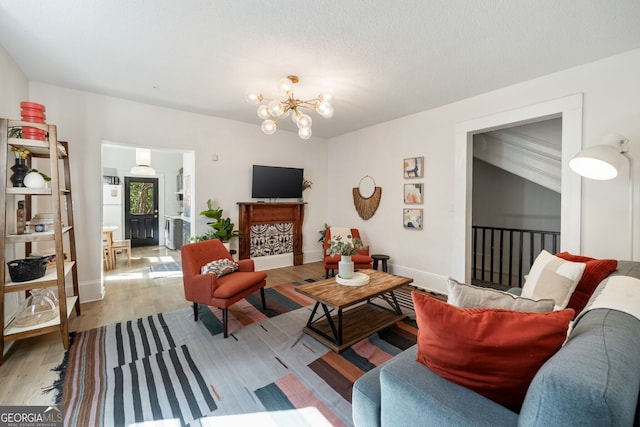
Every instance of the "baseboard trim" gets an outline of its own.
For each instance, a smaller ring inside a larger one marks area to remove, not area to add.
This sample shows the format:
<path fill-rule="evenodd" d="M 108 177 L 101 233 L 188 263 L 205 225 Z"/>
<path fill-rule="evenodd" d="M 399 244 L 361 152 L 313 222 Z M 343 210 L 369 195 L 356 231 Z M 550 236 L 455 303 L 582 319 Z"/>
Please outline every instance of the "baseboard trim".
<path fill-rule="evenodd" d="M 100 281 L 87 281 L 79 283 L 79 290 L 80 302 L 83 303 L 98 301 L 104 299 L 105 292 L 104 291 L 104 287 Z M 67 291 L 67 295 L 73 295 L 73 289 L 68 287 Z"/>
<path fill-rule="evenodd" d="M 425 290 L 447 295 L 448 295 L 448 277 L 434 274 L 395 264 L 389 264 L 389 272 L 398 275 L 413 278 L 413 283 L 410 284 Z"/>

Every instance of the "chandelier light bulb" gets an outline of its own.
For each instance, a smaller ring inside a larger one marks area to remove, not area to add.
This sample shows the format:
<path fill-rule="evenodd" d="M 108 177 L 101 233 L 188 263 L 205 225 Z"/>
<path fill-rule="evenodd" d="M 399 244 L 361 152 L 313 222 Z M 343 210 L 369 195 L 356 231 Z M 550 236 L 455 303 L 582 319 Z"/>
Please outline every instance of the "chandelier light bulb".
<path fill-rule="evenodd" d="M 299 118 L 298 119 L 297 124 L 299 128 L 310 128 L 312 125 L 312 121 L 311 117 L 305 114 L 301 114 Z"/>
<path fill-rule="evenodd" d="M 258 93 L 251 91 L 246 94 L 246 102 L 250 104 L 258 104 L 261 100 L 262 97 Z"/>
<path fill-rule="evenodd" d="M 263 104 L 258 107 L 257 112 L 258 117 L 264 120 L 269 118 L 271 114 L 271 113 L 267 105 L 266 105 Z"/>
<path fill-rule="evenodd" d="M 320 116 L 321 115 L 324 118 L 330 118 L 334 115 L 334 111 L 333 107 L 328 101 L 324 100 L 320 102 L 319 102 L 317 106 L 316 105 L 316 110 Z"/>
<path fill-rule="evenodd" d="M 278 84 L 278 88 L 279 92 L 283 95 L 289 96 L 293 91 L 294 83 L 288 78 L 283 78 L 279 80 Z"/>
<path fill-rule="evenodd" d="M 284 106 L 280 101 L 276 100 L 273 100 L 269 102 L 268 107 L 273 117 L 281 117 L 284 112 Z"/>
<path fill-rule="evenodd" d="M 305 140 L 309 139 L 311 137 L 312 133 L 312 131 L 310 127 L 301 127 L 298 132 L 299 137 Z"/>
<path fill-rule="evenodd" d="M 262 130 L 265 134 L 269 135 L 273 134 L 277 130 L 277 126 L 275 121 L 268 119 L 263 121 L 261 128 Z"/>
<path fill-rule="evenodd" d="M 326 91 L 322 93 L 321 93 L 318 98 L 323 101 L 332 101 L 333 99 L 333 93 L 330 91 Z"/>

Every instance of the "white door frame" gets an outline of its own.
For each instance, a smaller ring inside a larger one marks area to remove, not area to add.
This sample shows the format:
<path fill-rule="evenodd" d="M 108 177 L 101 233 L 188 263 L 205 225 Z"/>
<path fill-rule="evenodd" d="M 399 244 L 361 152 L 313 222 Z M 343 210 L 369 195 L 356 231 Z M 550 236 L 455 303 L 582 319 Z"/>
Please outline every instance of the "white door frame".
<path fill-rule="evenodd" d="M 580 93 L 561 98 L 460 123 L 456 126 L 455 145 L 454 220 L 451 270 L 455 278 L 470 283 L 471 277 L 471 246 L 473 135 L 502 128 L 536 122 L 547 119 L 561 117 L 562 121 L 561 207 L 561 250 L 581 254 L 581 178 L 568 168 L 568 161 L 580 151 L 582 146 L 582 124 L 583 94 Z"/>

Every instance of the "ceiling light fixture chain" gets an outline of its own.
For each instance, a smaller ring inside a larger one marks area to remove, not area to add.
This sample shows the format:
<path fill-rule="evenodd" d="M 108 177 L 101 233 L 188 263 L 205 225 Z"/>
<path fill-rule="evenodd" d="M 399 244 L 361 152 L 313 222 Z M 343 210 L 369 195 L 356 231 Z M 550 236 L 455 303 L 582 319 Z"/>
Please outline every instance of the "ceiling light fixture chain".
<path fill-rule="evenodd" d="M 328 92 L 323 93 L 312 99 L 306 100 L 301 100 L 296 98 L 293 91 L 294 87 L 299 81 L 299 77 L 294 75 L 290 75 L 278 81 L 278 88 L 281 95 L 286 97 L 281 100 L 265 97 L 260 93 L 248 93 L 246 98 L 247 102 L 254 104 L 260 104 L 257 109 L 258 116 L 263 120 L 261 128 L 264 133 L 269 135 L 275 133 L 280 120 L 291 115 L 293 122 L 297 124 L 299 137 L 303 139 L 309 139 L 312 134 L 312 118 L 301 109 L 315 110 L 322 118 L 331 118 L 334 113 L 334 108 L 331 103 L 332 95 Z"/>

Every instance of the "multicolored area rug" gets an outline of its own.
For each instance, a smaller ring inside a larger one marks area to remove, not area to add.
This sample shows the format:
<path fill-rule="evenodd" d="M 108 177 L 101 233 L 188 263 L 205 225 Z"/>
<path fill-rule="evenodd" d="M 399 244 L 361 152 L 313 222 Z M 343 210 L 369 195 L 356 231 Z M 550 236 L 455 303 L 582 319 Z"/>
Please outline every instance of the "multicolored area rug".
<path fill-rule="evenodd" d="M 181 425 L 200 425 L 199 419 L 225 415 L 301 409 L 314 406 L 334 426 L 352 426 L 351 407 L 351 391 L 353 382 L 367 371 L 387 360 L 415 343 L 417 330 L 414 321 L 405 320 L 384 331 L 365 339 L 338 355 L 301 331 L 310 314 L 312 301 L 295 291 L 295 283 L 266 289 L 268 311 L 262 311 L 258 294 L 236 304 L 230 311 L 229 339 L 222 338 L 221 310 L 204 307 L 200 310 L 201 321 L 195 322 L 190 308 L 111 325 L 75 334 L 62 368 L 58 401 L 64 407 L 65 425 L 125 426 L 146 421 L 165 419 L 178 419 Z M 304 416 L 297 425 L 305 426 Z"/>

